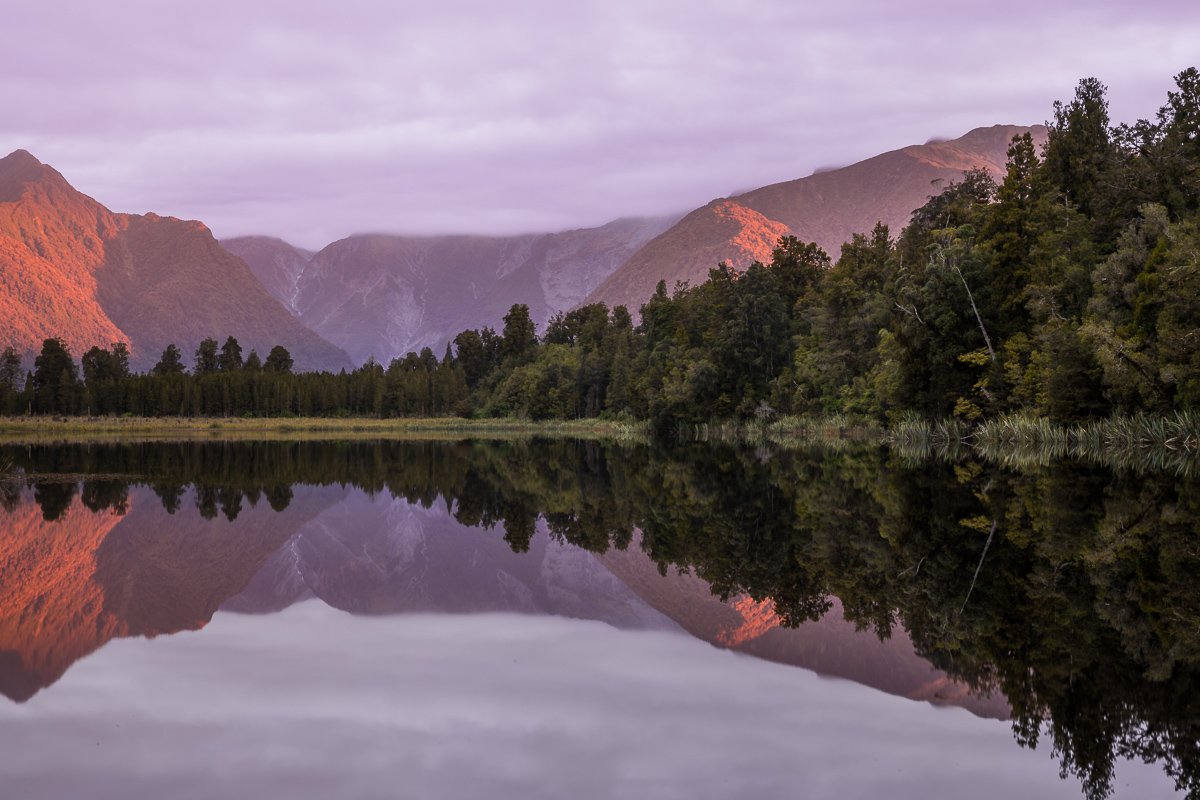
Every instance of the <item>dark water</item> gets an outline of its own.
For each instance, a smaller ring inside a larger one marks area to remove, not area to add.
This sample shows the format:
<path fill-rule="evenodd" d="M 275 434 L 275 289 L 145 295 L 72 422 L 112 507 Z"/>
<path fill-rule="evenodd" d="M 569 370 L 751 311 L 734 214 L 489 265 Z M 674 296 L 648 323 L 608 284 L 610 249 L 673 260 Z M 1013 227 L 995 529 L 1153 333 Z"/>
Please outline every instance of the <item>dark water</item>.
<path fill-rule="evenodd" d="M 1195 479 L 1062 463 L 1016 470 L 969 461 L 908 462 L 879 451 L 820 455 L 702 445 L 668 449 L 569 442 L 432 443 L 353 441 L 0 447 L 0 461 L 16 465 L 0 486 L 0 694 L 0 796 L 27 797 L 562 797 L 1173 797 L 1200 788 L 1200 496 Z"/>

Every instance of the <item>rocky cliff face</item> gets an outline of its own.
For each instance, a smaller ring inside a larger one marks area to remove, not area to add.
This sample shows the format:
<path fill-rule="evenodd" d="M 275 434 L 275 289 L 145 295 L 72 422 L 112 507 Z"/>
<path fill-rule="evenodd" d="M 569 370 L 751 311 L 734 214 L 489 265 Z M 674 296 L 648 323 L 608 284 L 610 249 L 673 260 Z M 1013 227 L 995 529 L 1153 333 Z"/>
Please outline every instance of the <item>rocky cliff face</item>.
<path fill-rule="evenodd" d="M 298 315 L 300 281 L 303 272 L 314 256 L 314 252 L 296 247 L 278 238 L 262 236 L 247 236 L 221 240 L 222 247 L 245 261 L 255 276 L 267 291 L 278 300 L 294 315 Z"/>
<path fill-rule="evenodd" d="M 62 337 L 77 357 L 92 346 L 122 341 L 130 345 L 133 366 L 141 370 L 154 364 L 167 344 L 175 343 L 189 356 L 204 337 L 236 336 L 246 352 L 254 348 L 264 355 L 275 343 L 288 347 L 300 368 L 336 369 L 350 364 L 345 354 L 302 325 L 264 289 L 244 262 L 220 247 L 204 224 L 155 215 L 116 214 L 72 187 L 61 174 L 22 150 L 0 159 L 0 346 L 12 346 L 29 355 L 38 351 L 44 338 Z"/>
<path fill-rule="evenodd" d="M 878 221 L 885 223 L 896 236 L 916 209 L 968 170 L 983 169 L 999 178 L 1004 172 L 1007 149 L 1013 136 L 1029 131 L 1040 145 L 1047 137 L 1044 126 L 1024 127 L 1000 125 L 971 131 L 959 139 L 903 148 L 845 167 L 770 186 L 716 201 L 692 212 L 631 256 L 628 262 L 604 281 L 587 299 L 614 305 L 623 304 L 636 311 L 650 296 L 659 280 L 665 280 L 669 290 L 679 281 L 702 283 L 710 269 L 723 260 L 740 269 L 755 260 L 768 261 L 775 242 L 785 233 L 818 244 L 836 260 L 842 244 L 856 233 L 868 233 Z"/>

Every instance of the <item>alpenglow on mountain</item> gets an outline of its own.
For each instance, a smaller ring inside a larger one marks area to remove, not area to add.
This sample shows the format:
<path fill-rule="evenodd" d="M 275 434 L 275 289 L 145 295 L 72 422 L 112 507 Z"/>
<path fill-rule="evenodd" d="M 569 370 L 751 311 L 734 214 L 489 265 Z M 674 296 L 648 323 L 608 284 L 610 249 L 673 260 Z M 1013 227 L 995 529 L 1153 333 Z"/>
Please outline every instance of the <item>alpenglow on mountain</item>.
<path fill-rule="evenodd" d="M 898 235 L 914 211 L 969 170 L 983 169 L 997 179 L 1004 174 L 1008 147 L 1013 137 L 1029 131 L 1040 146 L 1047 136 L 1045 126 L 1026 127 L 998 125 L 973 130 L 958 139 L 906 147 L 841 168 L 719 199 L 693 211 L 642 248 L 588 296 L 588 301 L 627 306 L 634 314 L 651 295 L 660 279 L 665 281 L 669 292 L 680 280 L 694 285 L 705 281 L 709 270 L 723 261 L 740 270 L 756 261 L 768 263 L 779 237 L 789 235 L 818 244 L 836 261 L 842 244 L 858 233 L 869 233 L 878 221 L 888 225 L 893 236 Z"/>
<path fill-rule="evenodd" d="M 244 262 L 223 250 L 203 223 L 158 216 L 115 213 L 72 187 L 61 174 L 21 149 L 0 160 L 0 347 L 11 346 L 28 355 L 38 351 L 44 338 L 62 338 L 77 358 L 93 345 L 106 347 L 121 340 L 130 346 L 134 369 L 152 367 L 168 344 L 178 344 L 188 361 L 202 338 L 236 336 L 246 353 L 255 348 L 262 355 L 277 343 L 289 348 L 299 369 L 338 369 L 350 365 L 346 354 L 303 326 L 265 290 Z"/>

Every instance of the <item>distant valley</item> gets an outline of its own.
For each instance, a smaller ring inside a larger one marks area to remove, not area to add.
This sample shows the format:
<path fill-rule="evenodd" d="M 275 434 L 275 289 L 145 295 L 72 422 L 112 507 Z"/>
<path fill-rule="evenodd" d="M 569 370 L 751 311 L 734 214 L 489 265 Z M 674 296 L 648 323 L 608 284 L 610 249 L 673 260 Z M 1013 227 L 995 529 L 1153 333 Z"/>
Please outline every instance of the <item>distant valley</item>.
<path fill-rule="evenodd" d="M 539 327 L 554 313 L 573 308 L 640 249 L 677 220 L 673 217 L 618 220 L 598 228 L 508 237 L 357 235 L 335 242 L 313 255 L 278 239 L 247 237 L 221 241 L 224 248 L 244 259 L 265 287 L 308 327 L 348 352 L 357 364 L 371 357 L 384 363 L 404 353 L 430 346 L 439 357 L 447 342 L 461 330 L 489 325 L 498 328 L 505 313 L 515 303 L 525 303 Z"/>

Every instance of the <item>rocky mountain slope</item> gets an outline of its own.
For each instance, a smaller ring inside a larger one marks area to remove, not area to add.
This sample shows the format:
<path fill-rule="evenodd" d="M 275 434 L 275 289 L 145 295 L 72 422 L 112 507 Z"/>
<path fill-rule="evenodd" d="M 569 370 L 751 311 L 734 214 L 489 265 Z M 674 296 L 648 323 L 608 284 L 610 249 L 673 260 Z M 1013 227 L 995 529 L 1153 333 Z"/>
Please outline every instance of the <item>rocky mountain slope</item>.
<path fill-rule="evenodd" d="M 347 351 L 358 364 L 372 356 L 385 364 L 390 358 L 428 346 L 439 355 L 447 342 L 461 330 L 488 325 L 498 328 L 512 303 L 527 303 L 534 321 L 541 325 L 554 313 L 574 307 L 636 251 L 676 221 L 672 218 L 620 219 L 599 228 L 507 237 L 358 235 L 335 242 L 311 256 L 287 243 L 262 237 L 244 237 L 222 241 L 224 247 L 245 260 L 267 289 L 294 312 L 301 322 Z"/>
<path fill-rule="evenodd" d="M 266 290 L 283 304 L 294 315 L 298 314 L 299 292 L 302 274 L 313 258 L 314 252 L 296 247 L 278 238 L 263 236 L 247 236 L 224 240 L 220 242 L 225 249 L 244 260 Z"/>
<path fill-rule="evenodd" d="M 0 160 L 0 346 L 14 346 L 28 355 L 38 351 L 44 338 L 62 337 L 77 357 L 92 346 L 124 341 L 131 347 L 133 367 L 143 369 L 154 364 L 167 344 L 175 343 L 189 356 L 204 337 L 236 336 L 246 352 L 253 348 L 264 354 L 277 343 L 290 349 L 299 367 L 336 369 L 350 364 L 345 354 L 309 330 L 265 290 L 243 261 L 221 248 L 203 223 L 153 215 L 116 214 L 72 187 L 61 174 L 20 149 Z"/>
<path fill-rule="evenodd" d="M 604 302 L 611 306 L 623 304 L 635 311 L 649 298 L 659 280 L 665 280 L 669 290 L 680 280 L 695 284 L 705 281 L 709 270 L 723 260 L 740 270 L 754 261 L 768 261 L 779 236 L 789 234 L 818 244 L 836 260 L 842 244 L 855 233 L 870 231 L 879 220 L 888 225 L 895 236 L 905 226 L 912 212 L 969 169 L 983 168 L 996 177 L 1003 175 L 1007 150 L 1013 136 L 1029 131 L 1039 144 L 1046 139 L 1045 127 L 996 126 L 976 129 L 955 140 L 906 147 L 845 167 L 719 199 L 691 212 L 639 250 L 588 297 L 588 302 Z"/>

